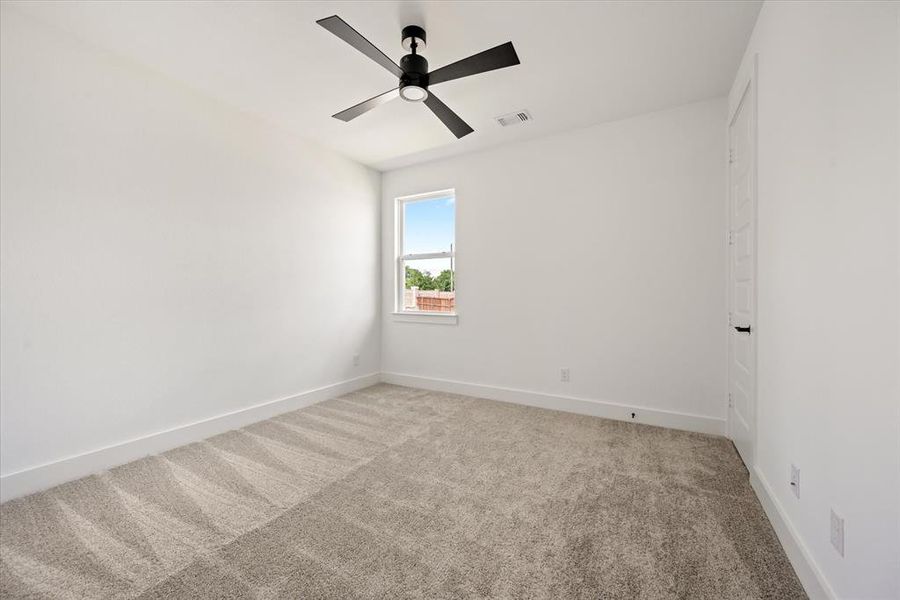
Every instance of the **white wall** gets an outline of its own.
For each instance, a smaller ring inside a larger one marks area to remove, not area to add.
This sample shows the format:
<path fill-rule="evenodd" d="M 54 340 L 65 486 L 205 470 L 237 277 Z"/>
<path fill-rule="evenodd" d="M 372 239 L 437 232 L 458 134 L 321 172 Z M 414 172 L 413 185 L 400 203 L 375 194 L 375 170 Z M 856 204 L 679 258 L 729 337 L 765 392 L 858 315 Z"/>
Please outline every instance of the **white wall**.
<path fill-rule="evenodd" d="M 379 370 L 379 217 L 380 175 L 312 144 L 300 141 L 138 66 L 113 57 L 2 6 L 2 77 L 0 81 L 2 273 L 2 387 L 0 447 L 4 475 L 70 456 Z M 353 367 L 352 356 L 361 354 L 361 366 Z"/>
<path fill-rule="evenodd" d="M 382 371 L 487 385 L 699 415 L 721 425 L 726 410 L 726 355 L 725 100 L 719 99 L 387 173 L 383 177 L 382 231 L 383 271 Z M 394 322 L 393 211 L 395 197 L 453 187 L 457 193 L 457 303 L 460 322 L 455 326 Z M 571 383 L 560 383 L 559 368 L 571 368 Z M 600 413 L 625 417 L 625 410 Z"/>
<path fill-rule="evenodd" d="M 758 403 L 757 474 L 772 493 L 824 581 L 824 588 L 840 598 L 900 598 L 900 352 L 900 287 L 898 281 L 898 210 L 900 203 L 898 136 L 900 129 L 898 3 L 811 3 L 769 2 L 764 5 L 742 65 L 746 70 L 758 52 Z M 841 558 L 829 545 L 830 506 L 845 519 L 845 558 Z M 789 488 L 790 463 L 801 468 L 801 499 L 795 499 Z"/>

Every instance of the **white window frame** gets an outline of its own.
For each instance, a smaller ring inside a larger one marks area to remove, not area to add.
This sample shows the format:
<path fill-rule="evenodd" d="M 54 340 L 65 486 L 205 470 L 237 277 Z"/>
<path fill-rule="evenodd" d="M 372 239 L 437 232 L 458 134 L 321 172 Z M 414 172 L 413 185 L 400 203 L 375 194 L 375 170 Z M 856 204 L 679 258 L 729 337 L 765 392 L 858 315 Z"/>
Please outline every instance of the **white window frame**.
<path fill-rule="evenodd" d="M 456 288 L 456 244 L 455 240 L 456 226 L 456 191 L 452 188 L 431 192 L 399 197 L 395 199 L 395 256 L 394 319 L 398 321 L 430 323 L 437 324 L 457 324 L 458 315 L 455 308 L 453 313 L 441 312 L 433 312 L 411 311 L 404 310 L 403 301 L 405 286 L 405 262 L 415 260 L 449 258 L 451 262 L 451 268 L 453 272 L 454 292 Z M 454 217 L 454 238 L 449 251 L 425 253 L 402 254 L 403 250 L 404 222 L 405 208 L 407 204 L 444 198 L 452 195 L 454 199 L 453 213 Z"/>

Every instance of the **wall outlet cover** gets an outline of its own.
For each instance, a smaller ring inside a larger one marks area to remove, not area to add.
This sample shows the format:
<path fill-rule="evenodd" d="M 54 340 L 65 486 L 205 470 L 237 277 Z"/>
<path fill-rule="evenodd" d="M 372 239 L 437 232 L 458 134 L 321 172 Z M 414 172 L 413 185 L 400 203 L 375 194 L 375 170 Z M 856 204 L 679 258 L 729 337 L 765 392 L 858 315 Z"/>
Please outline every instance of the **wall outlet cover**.
<path fill-rule="evenodd" d="M 831 509 L 831 520 L 830 535 L 832 545 L 842 558 L 844 555 L 844 519 L 837 515 L 833 509 Z"/>
<path fill-rule="evenodd" d="M 560 381 L 563 382 L 569 382 L 570 380 L 570 372 L 569 368 L 561 368 L 560 371 Z"/>

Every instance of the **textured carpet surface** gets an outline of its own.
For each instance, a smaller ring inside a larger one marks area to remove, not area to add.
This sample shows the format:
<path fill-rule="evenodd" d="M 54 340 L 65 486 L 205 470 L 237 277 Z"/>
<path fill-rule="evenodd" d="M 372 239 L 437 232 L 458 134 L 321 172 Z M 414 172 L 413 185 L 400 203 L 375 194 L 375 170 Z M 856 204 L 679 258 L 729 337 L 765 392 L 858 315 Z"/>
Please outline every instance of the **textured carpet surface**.
<path fill-rule="evenodd" d="M 380 385 L 0 505 L 0 595 L 4 598 L 598 598 L 785 599 L 806 598 L 748 482 L 747 474 L 729 442 L 721 438 L 394 386 Z"/>

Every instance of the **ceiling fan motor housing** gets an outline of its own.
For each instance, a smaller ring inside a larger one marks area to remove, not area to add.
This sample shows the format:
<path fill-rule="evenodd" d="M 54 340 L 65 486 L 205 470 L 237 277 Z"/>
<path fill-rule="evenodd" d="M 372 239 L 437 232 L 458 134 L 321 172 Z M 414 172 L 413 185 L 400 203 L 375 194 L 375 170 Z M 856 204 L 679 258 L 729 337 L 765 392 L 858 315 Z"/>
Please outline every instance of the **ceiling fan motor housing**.
<path fill-rule="evenodd" d="M 421 100 L 425 99 L 412 94 L 406 95 L 402 89 L 409 87 L 421 88 L 427 98 L 428 78 L 428 62 L 423 56 L 416 54 L 407 54 L 400 59 L 400 67 L 403 72 L 399 84 L 401 96 L 405 99 L 412 100 Z"/>

